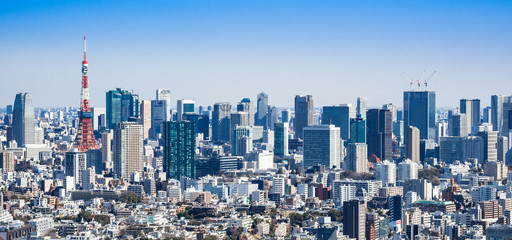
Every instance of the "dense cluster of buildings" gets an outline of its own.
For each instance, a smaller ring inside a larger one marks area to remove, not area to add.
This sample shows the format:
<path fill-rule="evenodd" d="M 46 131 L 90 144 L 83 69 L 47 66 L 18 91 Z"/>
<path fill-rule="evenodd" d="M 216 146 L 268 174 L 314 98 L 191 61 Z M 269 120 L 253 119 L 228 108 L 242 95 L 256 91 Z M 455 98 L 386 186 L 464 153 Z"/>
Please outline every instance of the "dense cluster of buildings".
<path fill-rule="evenodd" d="M 87 62 L 84 57 L 81 108 L 34 108 L 30 93 L 17 93 L 14 104 L 0 110 L 0 239 L 111 239 L 115 238 L 166 239 L 404 239 L 510 239 L 512 235 L 512 186 L 511 177 L 512 96 L 491 96 L 491 106 L 481 108 L 479 99 L 462 99 L 457 109 L 436 109 L 436 92 L 415 90 L 404 91 L 402 108 L 390 103 L 378 108 L 367 108 L 366 98 L 358 98 L 355 106 L 344 104 L 315 108 L 313 96 L 296 95 L 293 108 L 287 109 L 269 105 L 269 96 L 262 92 L 254 100 L 246 97 L 234 105 L 228 102 L 218 102 L 209 107 L 197 106 L 194 100 L 179 99 L 175 107 L 171 102 L 171 91 L 159 88 L 153 100 L 140 99 L 137 93 L 118 88 L 107 92 L 105 107 L 89 107 Z"/>

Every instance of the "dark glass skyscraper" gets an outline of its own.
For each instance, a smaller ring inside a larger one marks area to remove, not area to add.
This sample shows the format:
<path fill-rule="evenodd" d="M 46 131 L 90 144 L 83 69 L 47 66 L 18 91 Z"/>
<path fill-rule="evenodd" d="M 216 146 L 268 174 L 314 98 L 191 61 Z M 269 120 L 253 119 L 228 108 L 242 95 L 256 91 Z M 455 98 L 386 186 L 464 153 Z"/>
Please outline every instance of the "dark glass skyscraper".
<path fill-rule="evenodd" d="M 187 121 L 177 122 L 171 122 L 167 121 L 163 123 L 163 144 L 164 152 L 163 167 L 167 174 L 167 178 L 176 179 L 180 179 L 183 177 L 196 178 L 196 171 L 195 167 L 196 155 L 195 148 L 196 150 L 195 131 L 195 123 Z"/>
<path fill-rule="evenodd" d="M 343 203 L 343 234 L 348 236 L 349 238 L 353 238 L 359 240 L 365 240 L 366 220 L 366 211 L 365 204 L 358 200 L 352 200 Z"/>
<path fill-rule="evenodd" d="M 382 160 L 393 160 L 392 147 L 392 115 L 390 110 L 380 109 L 371 109 L 367 111 L 367 135 L 368 153 L 368 157 L 374 154 Z"/>
<path fill-rule="evenodd" d="M 332 106 L 324 106 L 322 116 L 322 124 L 332 124 L 340 128 L 340 136 L 344 141 L 348 141 L 350 138 L 350 119 L 351 105 L 346 105 Z"/>
<path fill-rule="evenodd" d="M 305 96 L 301 95 L 296 95 L 295 100 L 295 120 L 294 127 L 296 138 L 303 138 L 303 128 L 313 124 L 314 120 L 313 116 L 314 112 L 313 96 L 309 95 Z"/>
<path fill-rule="evenodd" d="M 212 140 L 217 141 L 222 141 L 229 142 L 231 133 L 231 104 L 226 102 L 222 103 L 216 103 L 213 110 L 212 117 Z"/>
<path fill-rule="evenodd" d="M 436 114 L 435 93 L 434 91 L 404 91 L 404 128 L 406 129 L 410 126 L 417 127 L 420 131 L 420 139 L 435 139 L 435 123 L 436 119 L 435 114 Z"/>
<path fill-rule="evenodd" d="M 359 116 L 358 117 L 350 119 L 350 143 L 366 143 L 366 120 Z"/>
<path fill-rule="evenodd" d="M 128 118 L 133 117 L 138 118 L 140 114 L 140 107 L 139 96 L 135 93 L 124 90 L 117 88 L 118 89 L 108 91 L 106 94 L 106 109 L 107 127 L 110 129 L 115 129 L 117 123 L 124 122 L 128 120 Z"/>
<path fill-rule="evenodd" d="M 13 138 L 17 143 L 19 147 L 24 146 L 28 144 L 35 144 L 35 134 L 34 111 L 31 96 L 27 93 L 18 93 L 15 99 L 13 113 L 13 125 L 12 123 L 13 131 Z"/>
<path fill-rule="evenodd" d="M 266 129 L 268 128 L 268 96 L 267 94 L 262 92 L 263 93 L 258 94 L 257 99 L 257 112 L 255 118 L 255 125 L 258 126 L 263 126 L 265 130 Z"/>

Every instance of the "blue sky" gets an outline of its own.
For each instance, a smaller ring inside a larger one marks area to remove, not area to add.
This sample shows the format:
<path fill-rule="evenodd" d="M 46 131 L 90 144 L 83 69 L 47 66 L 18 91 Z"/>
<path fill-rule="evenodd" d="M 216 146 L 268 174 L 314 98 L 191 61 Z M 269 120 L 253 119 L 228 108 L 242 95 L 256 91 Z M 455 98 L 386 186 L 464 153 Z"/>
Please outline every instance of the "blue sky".
<path fill-rule="evenodd" d="M 269 94 L 269 104 L 292 107 L 295 94 L 313 94 L 316 107 L 345 103 L 354 103 L 357 96 L 367 97 L 370 106 L 378 106 L 390 102 L 402 106 L 402 92 L 410 87 L 403 73 L 418 79 L 423 71 L 437 71 L 428 86 L 437 92 L 438 106 L 457 106 L 459 98 L 481 98 L 484 105 L 490 104 L 490 94 L 512 94 L 512 1 L 263 1 L 184 0 L 180 1 L 0 1 L 0 106 L 12 104 L 16 93 L 22 91 L 30 92 L 36 107 L 59 106 L 79 106 L 83 31 L 87 31 L 91 100 L 93 106 L 104 106 L 105 92 L 117 87 L 133 90 L 139 93 L 142 99 L 153 99 L 157 88 L 167 88 L 171 90 L 173 102 L 177 99 L 195 99 L 199 105 L 211 105 L 215 102 L 228 101 L 234 103 L 245 97 L 256 98 L 257 93 L 263 91 Z"/>

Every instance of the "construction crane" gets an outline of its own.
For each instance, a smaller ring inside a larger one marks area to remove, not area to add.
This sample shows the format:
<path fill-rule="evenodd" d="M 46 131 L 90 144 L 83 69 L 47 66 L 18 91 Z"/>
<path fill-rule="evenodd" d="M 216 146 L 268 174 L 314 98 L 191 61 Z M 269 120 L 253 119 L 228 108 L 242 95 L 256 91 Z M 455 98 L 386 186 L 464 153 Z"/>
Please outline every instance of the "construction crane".
<path fill-rule="evenodd" d="M 428 88 L 428 82 L 433 76 L 436 72 L 436 70 L 434 70 L 429 77 L 424 80 L 425 90 L 429 89 Z"/>
<path fill-rule="evenodd" d="M 405 73 L 404 74 L 405 78 L 410 81 L 410 90 L 412 90 L 412 87 L 414 83 L 414 80 L 409 76 Z"/>

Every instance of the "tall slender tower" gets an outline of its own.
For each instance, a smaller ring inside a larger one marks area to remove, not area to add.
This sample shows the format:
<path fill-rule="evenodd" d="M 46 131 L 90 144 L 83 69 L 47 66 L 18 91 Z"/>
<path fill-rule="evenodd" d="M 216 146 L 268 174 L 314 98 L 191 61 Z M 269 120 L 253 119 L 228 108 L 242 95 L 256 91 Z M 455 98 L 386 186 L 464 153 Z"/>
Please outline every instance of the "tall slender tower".
<path fill-rule="evenodd" d="M 81 98 L 81 102 L 79 114 L 79 126 L 75 142 L 75 146 L 81 151 L 86 151 L 90 149 L 98 149 L 98 146 L 94 137 L 93 131 L 92 120 L 93 115 L 91 111 L 89 100 L 89 95 L 88 72 L 88 63 L 86 59 L 86 38 L 84 34 L 84 59 L 82 63 L 82 79 Z"/>

